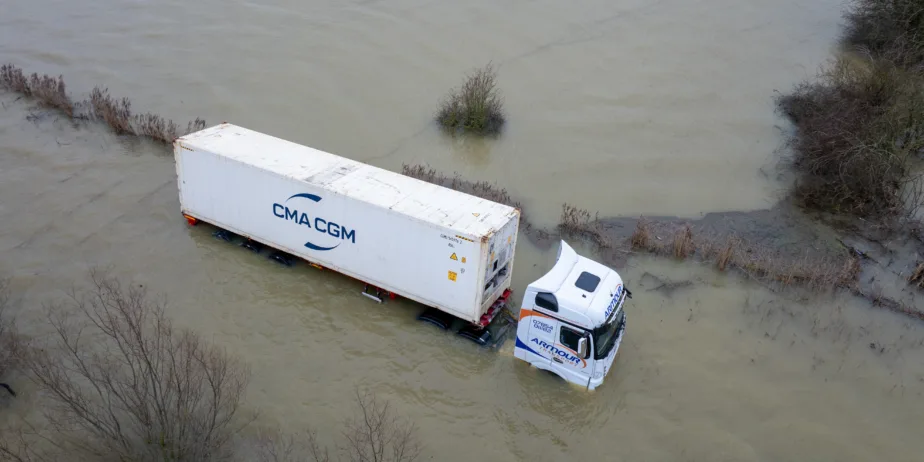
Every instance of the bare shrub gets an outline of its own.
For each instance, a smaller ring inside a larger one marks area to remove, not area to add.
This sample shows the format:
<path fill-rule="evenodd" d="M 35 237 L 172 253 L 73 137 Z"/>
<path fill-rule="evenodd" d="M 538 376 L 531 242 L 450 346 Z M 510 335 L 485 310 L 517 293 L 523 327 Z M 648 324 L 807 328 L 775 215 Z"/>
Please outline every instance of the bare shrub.
<path fill-rule="evenodd" d="M 187 127 L 186 134 L 192 133 L 204 129 L 206 126 L 206 121 L 201 118 L 197 118 L 194 120 L 189 122 Z"/>
<path fill-rule="evenodd" d="M 164 143 L 171 143 L 178 135 L 178 127 L 173 121 L 151 113 L 145 113 L 134 116 L 134 121 L 138 128 L 139 134 Z"/>
<path fill-rule="evenodd" d="M 413 462 L 420 456 L 421 446 L 417 438 L 415 425 L 397 416 L 391 411 L 389 403 L 377 399 L 375 395 L 367 392 L 363 393 L 357 391 L 357 401 L 361 412 L 357 417 L 348 421 L 344 434 L 347 441 L 347 452 L 351 462 Z"/>
<path fill-rule="evenodd" d="M 141 286 L 124 286 L 116 279 L 92 272 L 92 289 L 83 294 L 73 293 L 67 306 L 49 306 L 47 316 L 54 333 L 31 349 L 25 363 L 48 403 L 44 413 L 50 428 L 46 440 L 78 460 L 97 458 L 125 460 L 213 460 L 226 456 L 228 440 L 239 430 L 234 423 L 249 376 L 249 370 L 220 349 L 210 345 L 193 332 L 175 328 L 165 314 L 163 303 L 152 300 Z"/>
<path fill-rule="evenodd" d="M 173 121 L 151 113 L 132 115 L 131 101 L 126 98 L 117 99 L 109 95 L 107 89 L 97 86 L 91 91 L 89 100 L 76 102 L 68 96 L 62 75 L 56 78 L 46 75 L 40 76 L 34 72 L 28 79 L 21 69 L 11 64 L 0 66 L 0 87 L 36 99 L 41 106 L 56 110 L 71 119 L 84 119 L 91 118 L 105 123 L 118 135 L 132 135 L 144 137 L 165 144 L 171 144 L 179 135 L 179 127 Z M 185 134 L 204 129 L 206 125 L 205 119 L 197 118 L 188 123 Z"/>
<path fill-rule="evenodd" d="M 568 204 L 563 204 L 562 211 L 558 228 L 562 235 L 578 236 L 588 239 L 600 248 L 610 248 L 612 244 L 607 236 L 602 223 L 599 219 L 599 214 L 592 216 L 588 210 L 579 208 Z"/>
<path fill-rule="evenodd" d="M 802 82 L 792 93 L 777 98 L 777 106 L 795 125 L 797 130 L 789 142 L 793 152 L 793 165 L 801 175 L 793 190 L 795 198 L 806 207 L 823 211 L 881 219 L 901 217 L 922 204 L 908 202 L 907 190 L 921 190 L 919 177 L 913 174 L 912 163 L 924 150 L 924 87 L 920 78 L 898 68 L 887 60 L 879 59 L 864 63 L 841 56 L 822 71 L 815 82 Z"/>
<path fill-rule="evenodd" d="M 357 414 L 346 421 L 342 433 L 344 444 L 333 454 L 319 443 L 316 431 L 287 432 L 278 427 L 261 430 L 256 436 L 255 454 L 238 453 L 242 460 L 259 460 L 265 462 L 301 461 L 328 462 L 334 460 L 347 460 L 351 462 L 412 462 L 419 459 L 422 447 L 417 435 L 418 430 L 413 423 L 395 414 L 388 402 L 377 398 L 373 392 L 356 390 Z"/>
<path fill-rule="evenodd" d="M 48 75 L 39 76 L 38 74 L 34 73 L 30 76 L 29 85 L 31 95 L 38 100 L 39 104 L 45 107 L 58 110 L 64 114 L 67 118 L 73 118 L 75 109 L 74 104 L 68 96 L 66 92 L 66 87 L 62 76 L 55 78 Z"/>
<path fill-rule="evenodd" d="M 843 39 L 847 44 L 868 50 L 878 57 L 887 57 L 903 66 L 912 66 L 924 62 L 924 0 L 853 0 L 845 14 L 846 28 Z"/>
<path fill-rule="evenodd" d="M 280 462 L 299 461 L 328 462 L 332 460 L 329 452 L 326 448 L 322 449 L 318 441 L 316 431 L 306 431 L 298 433 L 288 433 L 277 427 L 275 428 L 262 430 L 258 433 L 256 459 L 265 462 Z M 254 460 L 249 458 L 241 460 Z"/>
<path fill-rule="evenodd" d="M 180 136 L 179 127 L 173 121 L 151 113 L 133 115 L 133 122 L 137 129 L 138 135 L 147 137 L 155 141 L 170 145 L 176 138 Z M 206 124 L 204 119 L 198 118 L 193 121 L 189 121 L 185 134 L 188 134 L 205 128 Z"/>
<path fill-rule="evenodd" d="M 117 99 L 110 96 L 107 89 L 98 87 L 94 87 L 90 94 L 90 105 L 94 118 L 101 120 L 107 124 L 118 135 L 134 135 L 135 131 L 132 126 L 132 120 L 131 103 L 127 98 Z"/>
<path fill-rule="evenodd" d="M 31 89 L 27 78 L 21 69 L 11 64 L 6 64 L 1 66 L 0 67 L 0 85 L 10 91 L 21 94 L 25 96 L 31 96 Z"/>
<path fill-rule="evenodd" d="M 499 133 L 505 121 L 502 102 L 496 88 L 496 73 L 490 63 L 484 67 L 468 75 L 464 84 L 458 89 L 453 89 L 446 99 L 442 101 L 437 112 L 436 119 L 443 128 L 454 131 L 462 131 L 480 135 L 493 135 Z"/>

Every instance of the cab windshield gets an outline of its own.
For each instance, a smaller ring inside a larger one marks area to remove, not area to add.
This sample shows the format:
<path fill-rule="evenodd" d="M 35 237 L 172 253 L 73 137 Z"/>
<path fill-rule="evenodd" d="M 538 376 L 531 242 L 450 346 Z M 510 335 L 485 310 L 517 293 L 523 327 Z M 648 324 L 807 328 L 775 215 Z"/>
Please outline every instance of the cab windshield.
<path fill-rule="evenodd" d="M 625 316 L 624 312 L 621 308 L 619 312 L 609 323 L 596 328 L 593 333 L 595 352 L 595 359 L 602 359 L 606 358 L 612 349 L 618 336 L 618 331 L 621 329 Z"/>

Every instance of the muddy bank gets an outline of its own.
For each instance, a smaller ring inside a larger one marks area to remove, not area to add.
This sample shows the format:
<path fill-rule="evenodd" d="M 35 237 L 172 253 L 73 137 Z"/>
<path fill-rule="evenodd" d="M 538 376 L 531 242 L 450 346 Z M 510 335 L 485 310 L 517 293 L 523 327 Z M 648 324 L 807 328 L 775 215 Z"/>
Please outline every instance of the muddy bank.
<path fill-rule="evenodd" d="M 694 220 L 666 216 L 644 217 L 656 231 L 658 238 L 666 239 L 680 227 L 689 224 L 695 234 L 711 236 L 721 239 L 733 235 L 750 245 L 774 249 L 784 255 L 796 258 L 804 256 L 808 253 L 811 257 L 835 257 L 843 255 L 844 249 L 835 231 L 816 222 L 789 203 L 780 203 L 770 209 L 749 211 L 736 211 L 708 213 Z M 642 217 L 610 217 L 599 220 L 613 240 L 624 241 L 630 239 Z"/>

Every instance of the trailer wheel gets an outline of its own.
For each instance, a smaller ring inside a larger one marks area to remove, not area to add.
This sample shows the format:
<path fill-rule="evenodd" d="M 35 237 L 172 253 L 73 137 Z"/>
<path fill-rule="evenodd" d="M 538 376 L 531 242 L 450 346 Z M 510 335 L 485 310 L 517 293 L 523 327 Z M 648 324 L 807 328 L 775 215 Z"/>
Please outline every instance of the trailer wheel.
<path fill-rule="evenodd" d="M 247 239 L 240 244 L 240 246 L 245 248 L 255 253 L 260 253 L 263 246 L 258 242 L 251 239 Z"/>
<path fill-rule="evenodd" d="M 271 254 L 268 258 L 269 258 L 285 266 L 290 267 L 294 264 L 293 259 L 287 254 L 283 252 L 277 251 Z"/>
<path fill-rule="evenodd" d="M 233 239 L 233 233 L 223 229 L 219 229 L 213 233 L 213 237 L 220 239 L 221 239 L 227 242 L 231 242 Z"/>

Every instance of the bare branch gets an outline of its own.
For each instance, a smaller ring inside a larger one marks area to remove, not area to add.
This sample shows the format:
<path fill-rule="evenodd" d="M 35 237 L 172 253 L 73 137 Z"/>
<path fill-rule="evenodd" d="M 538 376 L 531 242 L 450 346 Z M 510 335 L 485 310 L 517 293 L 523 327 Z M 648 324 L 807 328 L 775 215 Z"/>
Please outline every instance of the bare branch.
<path fill-rule="evenodd" d="M 421 447 L 416 437 L 416 427 L 413 423 L 407 422 L 392 413 L 388 402 L 383 402 L 377 399 L 373 393 L 356 391 L 356 395 L 361 415 L 348 421 L 344 435 L 347 442 L 347 452 L 351 462 L 413 462 L 420 456 Z"/>
<path fill-rule="evenodd" d="M 234 425 L 249 376 L 249 370 L 221 349 L 207 344 L 195 333 L 174 327 L 165 313 L 165 303 L 152 299 L 141 286 L 126 285 L 99 272 L 93 272 L 91 289 L 82 293 L 73 292 L 67 305 L 47 307 L 48 321 L 55 333 L 30 353 L 26 362 L 34 380 L 51 404 L 45 414 L 54 435 L 53 443 L 69 453 L 86 457 L 115 457 L 122 460 L 215 460 L 227 455 L 229 438 L 241 429 Z"/>

